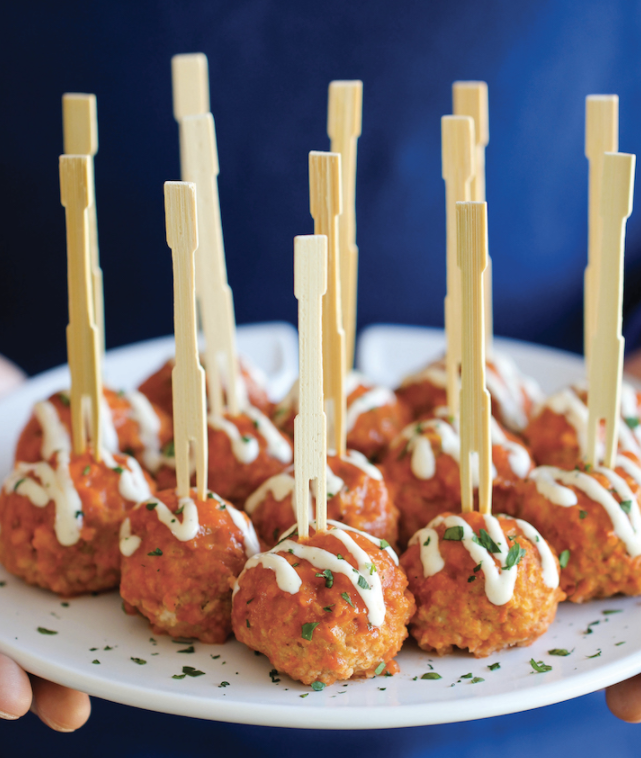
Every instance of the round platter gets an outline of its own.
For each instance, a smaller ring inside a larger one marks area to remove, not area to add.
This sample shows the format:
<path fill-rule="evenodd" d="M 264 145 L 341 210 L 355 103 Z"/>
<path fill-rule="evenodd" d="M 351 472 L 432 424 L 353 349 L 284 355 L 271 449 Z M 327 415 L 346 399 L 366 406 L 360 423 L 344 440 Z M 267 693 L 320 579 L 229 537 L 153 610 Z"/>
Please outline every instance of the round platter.
<path fill-rule="evenodd" d="M 513 649 L 482 660 L 463 653 L 436 659 L 408 640 L 398 658 L 401 674 L 331 686 L 318 693 L 271 670 L 269 662 L 233 640 L 221 646 L 172 642 L 168 637 L 153 636 L 145 619 L 124 615 L 117 592 L 65 601 L 45 591 L 28 586 L 0 569 L 0 649 L 37 675 L 106 699 L 151 710 L 221 721 L 302 728 L 365 729 L 426 725 L 482 718 L 535 708 L 579 696 L 641 672 L 641 599 L 621 598 L 578 606 L 563 603 L 549 632 L 530 647 Z M 443 332 L 409 327 L 371 326 L 360 339 L 359 367 L 378 382 L 394 385 L 401 375 L 443 352 Z M 286 389 L 296 362 L 296 341 L 285 325 L 262 325 L 239 328 L 239 347 L 267 373 L 274 397 Z M 0 474 L 9 473 L 16 438 L 34 402 L 68 385 L 66 370 L 62 367 L 32 379 L 0 404 Z M 582 361 L 571 354 L 499 339 L 496 346 L 516 359 L 522 369 L 539 380 L 546 393 L 582 377 Z M 113 351 L 107 356 L 106 377 L 111 387 L 132 388 L 172 353 L 172 341 L 164 338 Z M 551 666 L 550 670 L 537 674 L 530 660 Z M 552 649 L 568 651 L 568 656 L 551 655 Z M 421 677 L 438 674 L 440 679 Z"/>

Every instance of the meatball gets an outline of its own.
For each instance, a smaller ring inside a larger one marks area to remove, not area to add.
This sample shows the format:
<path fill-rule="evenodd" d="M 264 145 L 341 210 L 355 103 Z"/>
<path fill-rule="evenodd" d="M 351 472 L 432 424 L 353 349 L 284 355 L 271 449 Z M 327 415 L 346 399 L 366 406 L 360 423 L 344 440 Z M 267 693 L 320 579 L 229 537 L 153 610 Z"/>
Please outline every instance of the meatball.
<path fill-rule="evenodd" d="M 401 560 L 417 603 L 417 609 L 410 623 L 410 632 L 422 649 L 442 655 L 456 648 L 466 649 L 477 657 L 484 657 L 504 648 L 529 645 L 546 631 L 555 616 L 558 603 L 566 597 L 559 587 L 558 561 L 543 538 L 526 522 L 505 517 L 484 516 L 477 512 L 458 515 L 443 514 L 415 534 Z"/>
<path fill-rule="evenodd" d="M 158 469 L 163 458 L 162 449 L 173 437 L 173 422 L 160 407 L 154 405 L 140 392 L 120 393 L 104 388 L 103 446 L 111 452 L 123 451 L 136 458 L 143 467 L 152 474 Z M 18 441 L 15 457 L 16 461 L 35 462 L 42 460 L 44 440 L 52 427 L 66 430 L 67 437 L 71 432 L 71 418 L 69 398 L 65 392 L 53 394 L 47 401 L 36 403 L 32 416 L 23 430 Z"/>
<path fill-rule="evenodd" d="M 207 643 L 223 643 L 231 632 L 231 594 L 233 582 L 240 573 L 248 556 L 254 555 L 260 548 L 251 523 L 247 517 L 221 498 L 210 492 L 206 500 L 199 500 L 194 490 L 189 498 L 179 499 L 173 490 L 167 490 L 137 506 L 123 523 L 121 532 L 122 576 L 120 590 L 126 612 L 141 614 L 148 619 L 155 634 L 166 633 L 175 638 L 195 638 Z"/>
<path fill-rule="evenodd" d="M 410 419 L 411 415 L 403 403 L 387 388 L 372 385 L 362 374 L 353 371 L 346 377 L 345 388 L 347 409 L 346 418 L 347 447 L 360 452 L 371 461 L 379 461 L 392 441 Z M 273 415 L 274 423 L 293 439 L 294 433 L 294 420 L 298 410 L 298 381 L 296 381 L 286 398 L 275 408 Z"/>
<path fill-rule="evenodd" d="M 555 466 L 566 469 L 572 469 L 584 461 L 587 447 L 588 412 L 587 401 L 587 389 L 579 387 L 571 387 L 562 390 L 547 398 L 529 424 L 524 433 L 537 464 Z M 619 425 L 619 450 L 633 453 L 637 459 L 641 459 L 641 429 L 639 409 L 641 405 L 641 394 L 629 385 L 623 384 L 621 390 L 621 421 Z M 599 430 L 599 443 L 598 458 L 603 456 L 604 428 L 602 424 Z"/>
<path fill-rule="evenodd" d="M 327 486 L 328 495 L 327 512 L 329 518 L 367 532 L 373 536 L 385 539 L 392 547 L 396 546 L 399 513 L 390 496 L 380 470 L 368 462 L 362 454 L 355 451 L 349 451 L 344 458 L 334 455 L 328 455 Z M 245 502 L 245 512 L 249 514 L 259 536 L 270 547 L 275 544 L 279 536 L 297 522 L 293 500 L 294 490 L 294 475 L 291 467 L 287 471 L 267 480 Z"/>
<path fill-rule="evenodd" d="M 301 541 L 295 529 L 270 552 L 257 555 L 250 559 L 238 579 L 234 592 L 232 615 L 233 630 L 238 640 L 266 655 L 276 669 L 306 684 L 318 682 L 327 685 L 354 677 L 371 677 L 387 668 L 391 674 L 394 659 L 407 635 L 406 626 L 415 609 L 413 597 L 407 588 L 407 580 L 392 549 L 381 545 L 381 541 L 364 533 L 330 521 L 327 532 L 317 533 L 310 529 L 310 538 Z"/>
<path fill-rule="evenodd" d="M 641 490 L 641 468 L 627 456 L 617 456 L 615 471 L 598 466 L 595 470 L 578 469 L 570 471 L 544 465 L 532 471 L 527 479 L 519 485 L 519 514 L 536 527 L 562 558 L 561 586 L 570 601 L 578 603 L 595 598 L 605 598 L 620 593 L 631 595 L 641 595 L 641 517 L 638 503 Z"/>
<path fill-rule="evenodd" d="M 411 536 L 438 514 L 447 511 L 458 512 L 461 508 L 460 477 L 459 463 L 460 455 L 460 439 L 457 426 L 452 418 L 445 416 L 408 425 L 391 445 L 383 465 L 385 476 L 393 501 L 400 511 L 399 544 L 404 547 Z M 516 436 L 505 430 L 492 418 L 493 503 L 496 510 L 514 512 L 516 495 L 515 484 L 527 475 L 534 465 L 528 451 Z M 439 414 L 447 414 L 446 409 L 438 409 Z"/>
<path fill-rule="evenodd" d="M 18 462 L 4 484 L 0 498 L 0 561 L 7 570 L 28 582 L 51 590 L 64 596 L 107 590 L 117 587 L 120 579 L 119 530 L 126 513 L 141 499 L 149 497 L 153 486 L 133 458 L 123 455 L 103 453 L 102 461 L 97 462 L 89 451 L 77 456 L 64 450 L 52 455 L 49 460 L 32 463 Z"/>
<path fill-rule="evenodd" d="M 521 433 L 527 425 L 529 419 L 535 411 L 543 397 L 540 389 L 534 380 L 521 374 L 513 361 L 504 354 L 493 352 L 492 359 L 487 364 L 486 379 L 487 387 L 492 399 L 492 415 L 505 427 L 516 433 Z M 421 371 L 405 378 L 396 393 L 410 410 L 414 418 L 418 418 L 433 411 L 437 407 L 446 405 L 447 400 L 446 395 L 447 377 L 444 359 L 431 364 Z"/>
<path fill-rule="evenodd" d="M 220 496 L 240 508 L 251 493 L 255 491 L 264 481 L 281 472 L 292 462 L 293 456 L 291 441 L 276 428 L 268 418 L 255 408 L 250 406 L 239 416 L 210 417 L 208 428 L 208 482 Z M 168 489 L 175 486 L 175 460 L 172 465 L 165 465 L 158 471 L 157 479 L 160 489 Z"/>
<path fill-rule="evenodd" d="M 265 380 L 261 372 L 243 358 L 239 362 L 239 388 L 241 395 L 241 408 L 248 403 L 258 408 L 267 415 L 271 415 L 273 407 L 265 388 Z M 175 363 L 172 358 L 141 384 L 138 389 L 152 402 L 164 410 L 169 416 L 173 416 L 172 371 Z"/>

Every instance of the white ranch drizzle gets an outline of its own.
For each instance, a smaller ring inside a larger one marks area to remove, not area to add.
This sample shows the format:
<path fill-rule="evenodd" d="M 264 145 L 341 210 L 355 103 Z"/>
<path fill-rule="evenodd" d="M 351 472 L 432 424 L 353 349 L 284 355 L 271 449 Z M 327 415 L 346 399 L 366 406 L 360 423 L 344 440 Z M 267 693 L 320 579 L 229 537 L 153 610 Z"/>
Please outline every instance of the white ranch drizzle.
<path fill-rule="evenodd" d="M 64 451 L 70 454 L 71 448 L 71 441 L 67 429 L 61 421 L 56 408 L 50 401 L 42 401 L 35 404 L 34 409 L 34 414 L 41 427 L 43 438 L 42 437 L 41 454 L 44 460 L 48 460 L 55 452 Z"/>
<path fill-rule="evenodd" d="M 254 421 L 257 430 L 267 443 L 267 454 L 285 464 L 291 463 L 293 456 L 291 446 L 281 433 L 265 415 L 256 408 L 252 406 L 248 406 L 244 412 Z"/>
<path fill-rule="evenodd" d="M 516 476 L 522 479 L 526 477 L 530 469 L 532 462 L 529 454 L 526 448 L 517 442 L 510 440 L 501 428 L 497 421 L 492 416 L 491 421 L 491 437 L 492 445 L 500 445 L 508 451 L 508 462 L 512 470 Z"/>
<path fill-rule="evenodd" d="M 137 503 L 151 497 L 151 491 L 140 466 L 133 457 L 127 456 L 126 466 L 121 466 L 116 462 L 108 451 L 102 449 L 101 454 L 106 465 L 113 470 L 118 469 L 122 469 L 119 473 L 119 493 L 126 500 Z"/>
<path fill-rule="evenodd" d="M 122 522 L 119 534 L 119 547 L 121 554 L 127 557 L 131 557 L 137 550 L 139 548 L 142 541 L 140 537 L 133 535 L 132 536 L 130 519 L 128 517 Z"/>
<path fill-rule="evenodd" d="M 329 520 L 328 525 L 332 527 L 331 532 L 333 536 L 341 541 L 349 553 L 356 561 L 358 569 L 354 569 L 349 562 L 324 549 L 301 544 L 290 539 L 282 539 L 271 551 L 257 555 L 249 560 L 235 583 L 234 595 L 238 590 L 242 577 L 247 570 L 259 564 L 275 571 L 277 584 L 280 589 L 291 594 L 298 592 L 302 583 L 297 573 L 288 561 L 276 554 L 289 551 L 298 558 L 308 561 L 313 566 L 321 571 L 328 569 L 335 574 L 341 574 L 347 577 L 366 605 L 368 612 L 368 619 L 372 626 L 379 627 L 384 623 L 386 610 L 382 586 L 378 573 L 370 570 L 374 564 L 371 558 L 345 531 L 351 531 L 362 534 L 359 530 L 353 529 L 346 530 L 343 524 Z M 274 558 L 282 558 L 275 562 Z"/>
<path fill-rule="evenodd" d="M 548 544 L 535 527 L 522 519 L 514 519 L 526 537 L 537 549 L 541 558 L 542 578 L 545 585 L 552 589 L 559 587 L 559 574 L 554 556 Z"/>
<path fill-rule="evenodd" d="M 241 435 L 237 427 L 231 422 L 223 417 L 210 415 L 209 420 L 209 425 L 214 429 L 224 432 L 228 437 L 230 441 L 233 454 L 238 461 L 246 465 L 252 463 L 258 456 L 260 450 L 258 442 L 252 435 Z"/>
<path fill-rule="evenodd" d="M 380 549 L 385 551 L 392 559 L 396 565 L 399 565 L 399 560 L 397 555 L 393 548 L 388 544 L 383 548 L 382 546 L 383 540 L 368 533 L 338 521 L 328 519 L 327 523 L 334 527 L 334 528 L 357 533 L 367 539 Z M 282 541 L 297 530 L 297 526 L 295 523 L 280 536 Z"/>
<path fill-rule="evenodd" d="M 635 557 L 641 554 L 641 516 L 636 498 L 624 480 L 613 472 L 602 467 L 597 467 L 596 471 L 606 476 L 621 499 L 631 501 L 629 518 L 609 491 L 594 478 L 580 471 L 568 471 L 550 466 L 541 466 L 531 472 L 528 477 L 535 481 L 538 492 L 555 505 L 570 507 L 578 503 L 578 497 L 568 486 L 573 486 L 580 490 L 592 500 L 602 506 L 610 518 L 614 532 L 623 542 L 629 555 Z"/>
<path fill-rule="evenodd" d="M 246 556 L 249 558 L 260 552 L 260 546 L 257 535 L 251 522 L 247 516 L 228 503 L 224 505 L 234 524 L 242 533 Z"/>
<path fill-rule="evenodd" d="M 395 396 L 388 388 L 378 386 L 371 389 L 354 400 L 347 408 L 346 421 L 346 432 L 348 433 L 352 431 L 358 420 L 364 413 L 384 406 L 393 404 L 395 401 Z"/>
<path fill-rule="evenodd" d="M 375 466 L 369 462 L 365 455 L 364 455 L 358 451 L 350 449 L 346 453 L 342 458 L 342 460 L 358 468 L 371 478 L 381 481 L 383 480 L 382 472 Z"/>
<path fill-rule="evenodd" d="M 637 465 L 628 457 L 624 455 L 618 455 L 615 459 L 615 467 L 623 469 L 640 487 L 641 485 L 641 468 Z"/>
<path fill-rule="evenodd" d="M 488 389 L 493 397 L 501 407 L 501 416 L 508 427 L 517 431 L 522 431 L 529 422 L 524 407 L 524 396 L 528 397 L 533 404 L 537 404 L 543 399 L 543 395 L 537 383 L 531 378 L 525 378 L 520 372 L 515 362 L 505 354 L 497 352 L 493 352 L 491 361 L 489 362 L 486 377 Z"/>
<path fill-rule="evenodd" d="M 159 436 L 161 425 L 160 420 L 151 403 L 145 395 L 137 391 L 131 391 L 126 395 L 131 407 L 131 417 L 139 426 L 139 436 L 144 448 L 142 455 L 142 459 L 145 466 L 151 472 L 157 471 L 163 461 Z"/>
<path fill-rule="evenodd" d="M 272 477 L 267 480 L 253 493 L 249 496 L 244 505 L 244 509 L 247 514 L 253 514 L 257 507 L 271 494 L 276 501 L 280 502 L 284 500 L 289 494 L 294 492 L 295 486 L 295 481 L 293 476 L 289 473 L 283 472 Z"/>
<path fill-rule="evenodd" d="M 575 430 L 578 444 L 581 456 L 585 455 L 587 447 L 587 437 L 588 409 L 572 388 L 564 388 L 564 389 L 547 398 L 543 406 L 548 408 L 558 415 L 564 416 L 566 420 Z"/>
<path fill-rule="evenodd" d="M 102 433 L 101 448 L 113 453 L 120 451 L 118 436 L 113 421 L 111 409 L 103 395 L 101 399 Z"/>
<path fill-rule="evenodd" d="M 474 532 L 467 522 L 459 516 L 451 515 L 446 517 L 438 516 L 425 528 L 418 531 L 411 539 L 409 544 L 419 544 L 421 561 L 425 577 L 432 576 L 442 570 L 445 564 L 440 552 L 438 534 L 434 528 L 444 523 L 446 528 L 461 527 L 464 533 L 461 542 L 476 564 L 480 564 L 485 577 L 485 593 L 491 603 L 498 606 L 505 605 L 512 598 L 518 571 L 518 564 L 507 570 L 502 570 L 495 562 L 492 556 L 485 547 L 473 541 Z M 509 549 L 499 522 L 493 515 L 484 515 L 487 532 L 501 552 L 494 554 L 502 565 L 506 559 Z"/>

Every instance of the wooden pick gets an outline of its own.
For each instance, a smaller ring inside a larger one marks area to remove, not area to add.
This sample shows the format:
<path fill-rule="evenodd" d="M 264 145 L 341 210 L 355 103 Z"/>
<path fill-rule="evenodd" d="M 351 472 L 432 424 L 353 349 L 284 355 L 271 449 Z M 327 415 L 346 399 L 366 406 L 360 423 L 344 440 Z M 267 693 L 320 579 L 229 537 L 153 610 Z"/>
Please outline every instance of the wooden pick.
<path fill-rule="evenodd" d="M 309 514 L 308 503 L 310 482 L 316 479 L 316 531 L 325 531 L 327 527 L 326 471 L 327 461 L 326 419 L 323 404 L 322 298 L 327 288 L 327 238 L 323 235 L 295 236 L 294 243 L 295 283 L 295 295 L 299 302 L 299 411 L 294 422 L 294 444 L 296 511 L 299 536 L 306 539 L 309 534 Z"/>
<path fill-rule="evenodd" d="M 206 55 L 202 53 L 182 54 L 173 56 L 171 60 L 172 72 L 172 89 L 174 117 L 178 123 L 184 116 L 209 113 L 210 109 L 208 71 L 208 63 Z"/>
<path fill-rule="evenodd" d="M 447 402 L 452 414 L 457 416 L 459 405 L 459 369 L 461 361 L 461 287 L 460 272 L 457 262 L 457 235 L 456 202 L 470 200 L 470 183 L 474 175 L 474 120 L 467 116 L 444 116 L 441 121 L 442 129 L 442 173 L 446 188 L 447 288 L 447 294 L 445 300 L 445 328 L 447 340 L 446 362 L 447 376 Z"/>
<path fill-rule="evenodd" d="M 172 374 L 172 381 L 174 416 L 174 435 L 177 482 L 177 493 L 179 497 L 190 497 L 190 469 L 189 460 L 190 444 L 194 446 L 197 480 L 197 493 L 201 500 L 206 498 L 207 488 L 207 461 L 208 457 L 205 382 L 205 373 L 199 362 L 195 296 L 195 251 L 198 245 L 196 198 L 196 187 L 193 183 L 177 182 L 166 182 L 164 186 L 167 242 L 172 251 L 174 279 L 174 312 L 176 347 L 176 359 Z"/>
<path fill-rule="evenodd" d="M 325 235 L 328 241 L 328 266 L 327 289 L 323 301 L 323 369 L 325 402 L 330 405 L 330 417 L 333 422 L 333 446 L 340 457 L 346 453 L 346 429 L 345 425 L 346 403 L 344 392 L 345 365 L 344 332 L 342 327 L 338 245 L 338 217 L 341 212 L 341 158 L 339 154 L 312 151 L 309 155 L 310 209 L 315 222 L 315 233 Z"/>
<path fill-rule="evenodd" d="M 485 151 L 489 141 L 489 123 L 488 90 L 487 83 L 482 81 L 458 81 L 453 83 L 453 115 L 471 116 L 474 120 L 475 134 L 475 173 L 471 183 L 471 190 L 470 199 L 475 201 L 482 202 L 486 201 Z M 491 355 L 493 341 L 493 304 L 492 281 L 492 261 L 488 255 L 488 264 L 484 274 L 485 314 L 486 338 L 486 354 Z"/>
<path fill-rule="evenodd" d="M 620 392 L 623 364 L 624 342 L 622 334 L 623 268 L 626 222 L 632 211 L 633 189 L 636 157 L 630 154 L 618 153 L 605 153 L 602 161 L 601 200 L 602 242 L 600 250 L 600 267 L 595 273 L 598 286 L 597 294 L 596 328 L 591 347 L 591 359 L 588 365 L 589 374 L 587 463 L 593 466 L 597 464 L 597 439 L 599 423 L 603 418 L 606 426 L 606 448 L 604 462 L 607 467 L 613 468 L 617 450 L 620 413 Z"/>
<path fill-rule="evenodd" d="M 66 155 L 87 155 L 91 157 L 91 192 L 93 200 L 88 210 L 92 285 L 92 309 L 99 336 L 99 342 L 103 355 L 105 350 L 105 336 L 103 275 L 100 267 L 94 177 L 94 157 L 98 150 L 97 111 L 96 95 L 92 94 L 76 93 L 65 93 L 62 98 L 63 110 L 63 150 Z"/>
<path fill-rule="evenodd" d="M 90 155 L 72 156 L 62 155 L 59 160 L 61 203 L 65 207 L 68 267 L 69 323 L 67 329 L 67 349 L 71 380 L 70 398 L 73 448 L 76 454 L 81 454 L 86 450 L 88 434 L 95 460 L 100 460 L 102 382 L 101 377 L 99 335 L 93 318 L 88 209 L 93 201 Z M 85 415 L 88 409 L 89 419 Z"/>
<path fill-rule="evenodd" d="M 359 80 L 352 81 L 332 81 L 329 86 L 328 119 L 327 133 L 331 140 L 331 152 L 341 154 L 341 184 L 343 204 L 343 210 L 339 218 L 339 246 L 343 327 L 345 332 L 346 358 L 346 369 L 351 370 L 354 364 L 358 267 L 358 248 L 356 244 L 356 214 L 355 203 L 357 148 L 357 140 L 361 133 L 363 83 Z"/>
<path fill-rule="evenodd" d="M 490 395 L 486 388 L 483 272 L 487 265 L 487 204 L 479 202 L 458 202 L 456 206 L 458 263 L 461 270 L 462 294 L 462 328 L 461 404 L 460 415 L 461 445 L 460 467 L 462 508 L 463 512 L 473 511 L 472 453 L 478 454 L 479 477 L 479 511 L 484 514 L 491 513 L 492 484 L 491 469 L 491 447 L 490 426 L 491 406 Z"/>
<path fill-rule="evenodd" d="M 603 157 L 606 152 L 618 153 L 619 112 L 619 100 L 617 95 L 591 95 L 586 98 L 585 144 L 585 154 L 589 162 L 588 236 L 588 264 L 585 271 L 584 282 L 584 350 L 588 373 L 590 353 L 597 326 L 597 295 L 599 288 L 598 274 L 600 270 L 602 237 L 601 195 L 603 164 Z"/>
<path fill-rule="evenodd" d="M 238 368 L 233 294 L 227 279 L 217 180 L 219 169 L 213 117 L 209 114 L 186 116 L 180 120 L 180 133 L 183 180 L 196 183 L 197 189 L 199 246 L 196 254 L 197 272 L 196 288 L 206 345 L 205 350 L 208 388 L 212 414 L 219 417 L 223 412 L 223 397 L 220 373 L 222 368 L 227 392 L 227 403 L 231 414 L 235 416 L 241 411 L 238 395 Z"/>

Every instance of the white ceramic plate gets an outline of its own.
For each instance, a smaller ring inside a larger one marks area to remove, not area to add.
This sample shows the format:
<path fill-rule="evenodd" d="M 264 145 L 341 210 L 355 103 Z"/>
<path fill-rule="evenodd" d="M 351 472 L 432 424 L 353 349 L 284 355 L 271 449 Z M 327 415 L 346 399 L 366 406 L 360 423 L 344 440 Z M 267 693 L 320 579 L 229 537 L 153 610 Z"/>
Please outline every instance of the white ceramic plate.
<path fill-rule="evenodd" d="M 429 656 L 408 640 L 399 657 L 401 674 L 332 686 L 319 693 L 281 676 L 270 677 L 270 663 L 234 641 L 218 647 L 204 644 L 180 645 L 165 637 L 153 637 L 145 620 L 122 614 L 118 593 L 69 600 L 68 605 L 49 593 L 29 586 L 0 571 L 0 643 L 0 649 L 33 673 L 113 701 L 168 713 L 248 724 L 310 728 L 366 729 L 434 724 L 494 716 L 547 705 L 594 691 L 641 671 L 641 599 L 621 598 L 579 606 L 564 604 L 548 633 L 529 648 L 513 649 L 480 661 L 462 653 L 439 659 Z M 442 332 L 400 327 L 372 327 L 363 335 L 359 350 L 360 366 L 378 380 L 390 384 L 443 349 Z M 65 385 L 65 370 L 57 369 L 32 380 L 0 405 L 0 474 L 9 471 L 15 439 L 34 402 Z M 549 391 L 582 376 L 581 361 L 573 355 L 501 340 L 501 348 L 515 357 Z M 108 358 L 108 376 L 111 386 L 132 387 L 171 354 L 171 340 L 156 340 L 112 352 Z M 261 334 L 247 332 L 239 341 L 245 353 L 259 360 L 273 382 L 292 357 L 285 347 L 280 359 L 270 364 L 270 326 L 263 326 Z M 553 667 L 547 673 L 535 673 L 529 662 L 533 658 Z M 197 677 L 171 678 L 182 674 L 184 665 L 205 673 Z M 554 657 L 547 652 L 556 647 L 572 651 L 568 657 Z M 441 675 L 440 680 L 424 680 L 420 677 L 431 670 Z M 250 344 L 257 344 L 266 358 L 252 352 Z M 498 662 L 501 668 L 490 671 L 488 665 Z M 39 627 L 57 634 L 38 632 Z"/>

